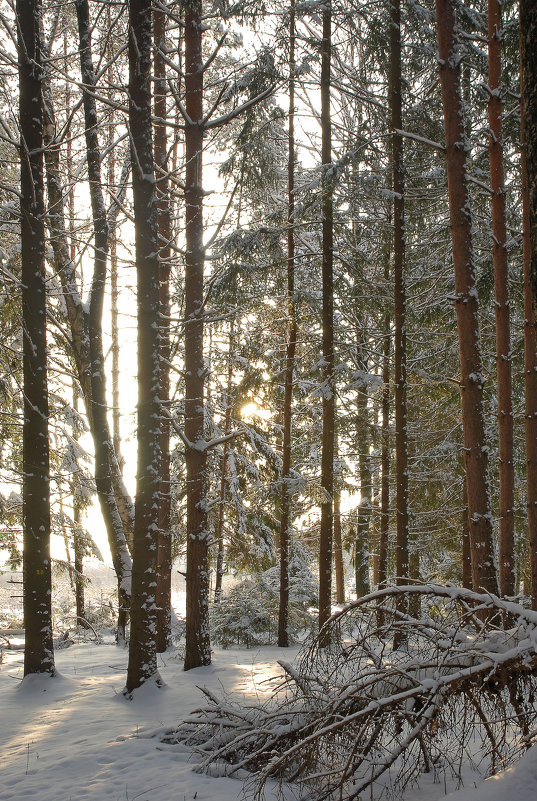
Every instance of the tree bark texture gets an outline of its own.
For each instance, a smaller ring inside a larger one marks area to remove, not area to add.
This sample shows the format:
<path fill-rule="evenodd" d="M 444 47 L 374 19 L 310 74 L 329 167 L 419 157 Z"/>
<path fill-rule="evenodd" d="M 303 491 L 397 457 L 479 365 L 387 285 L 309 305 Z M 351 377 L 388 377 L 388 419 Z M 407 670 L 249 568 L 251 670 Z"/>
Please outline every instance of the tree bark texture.
<path fill-rule="evenodd" d="M 165 52 L 167 15 L 160 7 L 153 10 L 154 28 L 154 110 L 156 119 L 154 135 L 154 154 L 157 173 L 157 202 L 160 251 L 160 398 L 162 406 L 169 405 L 170 384 L 169 372 L 170 352 L 170 302 L 171 216 L 171 200 L 169 190 L 167 132 L 165 122 L 167 115 L 166 100 L 167 96 Z M 157 580 L 157 652 L 164 652 L 171 644 L 171 582 L 172 560 L 170 465 L 170 422 L 167 415 L 161 415 L 160 450 L 159 528 L 158 541 Z"/>
<path fill-rule="evenodd" d="M 522 151 L 521 155 L 523 222 L 524 292 L 524 313 L 525 317 L 524 334 L 525 412 L 526 472 L 528 528 L 531 580 L 531 601 L 533 610 L 537 610 L 537 6 L 527 0 L 520 0 L 521 52 L 521 135 Z"/>
<path fill-rule="evenodd" d="M 331 614 L 331 597 L 333 521 L 333 471 L 335 428 L 334 343 L 333 298 L 333 180 L 331 173 L 332 156 L 331 115 L 331 28 L 332 6 L 330 0 L 324 4 L 322 18 L 323 28 L 321 50 L 321 76 L 322 178 L 322 341 L 323 371 L 321 481 L 322 492 L 319 557 L 319 628 L 321 629 Z M 321 646 L 329 645 L 328 633 L 319 640 Z"/>
<path fill-rule="evenodd" d="M 504 175 L 503 158 L 503 141 L 501 81 L 502 27 L 501 6 L 499 0 L 488 0 L 488 79 L 489 89 L 488 112 L 490 134 L 489 151 L 491 184 L 492 228 L 495 295 L 498 425 L 499 447 L 499 581 L 500 591 L 503 596 L 513 596 L 515 591 L 514 513 L 513 413 L 512 402 L 510 323 Z"/>
<path fill-rule="evenodd" d="M 456 306 L 460 361 L 462 412 L 466 479 L 467 483 L 470 532 L 472 551 L 472 570 L 474 589 L 497 593 L 498 589 L 494 555 L 492 521 L 488 477 L 488 450 L 485 434 L 483 396 L 483 377 L 478 316 L 478 303 L 471 229 L 471 214 L 466 167 L 468 145 L 464 129 L 463 106 L 461 97 L 459 44 L 456 33 L 455 14 L 452 0 L 436 0 L 436 6 L 440 77 L 446 139 L 446 156 L 452 245 L 455 276 Z"/>
<path fill-rule="evenodd" d="M 20 146 L 21 176 L 21 250 L 23 341 L 23 581 L 25 642 L 24 675 L 39 673 L 55 674 L 51 609 L 50 512 L 46 311 L 43 151 L 42 83 L 43 79 L 39 21 L 41 9 L 37 0 L 17 0 Z"/>
<path fill-rule="evenodd" d="M 205 373 L 203 339 L 204 334 L 203 309 L 204 275 L 202 162 L 203 140 L 203 98 L 202 5 L 200 0 L 191 0 L 185 14 L 185 156 L 186 160 L 185 193 L 186 246 L 185 263 L 185 435 L 188 443 L 186 449 L 187 497 L 187 567 L 186 590 L 186 646 L 184 666 L 185 670 L 209 664 L 211 660 L 209 630 L 208 599 L 209 595 L 209 534 L 207 526 L 206 481 L 207 452 L 204 446 L 204 393 Z"/>
<path fill-rule="evenodd" d="M 152 21 L 150 0 L 131 0 L 129 11 L 129 123 L 131 148 L 137 279 L 138 371 L 138 455 L 136 489 L 131 612 L 131 630 L 126 689 L 128 694 L 149 680 L 159 682 L 156 652 L 157 612 L 156 598 L 160 451 L 160 407 L 159 388 L 160 370 L 158 225 L 152 142 L 151 69 Z"/>
<path fill-rule="evenodd" d="M 295 2 L 291 0 L 289 24 L 289 107 L 288 152 L 288 198 L 287 221 L 287 322 L 288 328 L 284 382 L 283 427 L 282 473 L 279 550 L 280 554 L 279 618 L 278 623 L 278 646 L 289 647 L 288 625 L 289 621 L 289 561 L 291 521 L 290 479 L 291 475 L 293 378 L 294 374 L 297 333 L 297 323 L 294 297 L 295 287 L 295 238 L 294 234 L 295 186 L 295 141 L 294 124 L 295 102 Z"/>

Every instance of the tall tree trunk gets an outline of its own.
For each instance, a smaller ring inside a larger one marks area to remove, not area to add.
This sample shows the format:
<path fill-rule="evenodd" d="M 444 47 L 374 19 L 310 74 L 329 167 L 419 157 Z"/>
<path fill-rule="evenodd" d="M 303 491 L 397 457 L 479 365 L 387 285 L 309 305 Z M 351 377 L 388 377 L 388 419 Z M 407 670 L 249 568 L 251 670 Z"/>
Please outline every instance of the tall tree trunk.
<path fill-rule="evenodd" d="M 161 244 L 160 258 L 160 401 L 165 407 L 169 402 L 170 383 L 169 374 L 170 350 L 170 292 L 169 288 L 171 249 L 171 215 L 168 172 L 167 130 L 164 121 L 167 117 L 166 100 L 167 94 L 165 53 L 167 15 L 160 7 L 153 10 L 154 26 L 154 110 L 157 121 L 155 125 L 154 146 L 155 165 L 157 170 L 157 200 L 159 239 Z M 160 438 L 160 476 L 157 593 L 157 652 L 164 652 L 171 644 L 171 591 L 172 557 L 170 471 L 170 422 L 168 416 L 162 414 Z"/>
<path fill-rule="evenodd" d="M 289 69 L 290 73 L 289 84 L 288 178 L 287 249 L 287 300 L 288 332 L 284 381 L 283 436 L 281 506 L 279 547 L 280 545 L 280 569 L 278 643 L 279 647 L 289 647 L 288 625 L 289 621 L 289 558 L 291 525 L 290 490 L 293 383 L 297 334 L 297 326 L 294 297 L 295 253 L 294 221 L 295 199 L 295 140 L 294 125 L 295 103 L 295 1 L 291 0 L 289 26 Z"/>
<path fill-rule="evenodd" d="M 404 268 L 405 264 L 404 176 L 403 151 L 403 138 L 399 132 L 402 128 L 401 13 L 400 0 L 391 0 L 390 54 L 390 102 L 392 133 L 392 158 L 394 203 L 393 212 L 394 238 L 394 294 L 395 390 L 395 430 L 396 474 L 396 524 L 397 528 L 396 551 L 396 580 L 398 584 L 405 583 L 409 575 L 409 509 L 408 464 L 407 397 L 406 355 L 406 292 Z"/>
<path fill-rule="evenodd" d="M 466 170 L 467 148 L 463 117 L 463 106 L 461 97 L 459 45 L 455 27 L 455 14 L 452 0 L 436 0 L 436 6 L 440 75 L 446 139 L 446 156 L 456 298 L 456 305 L 460 360 L 463 431 L 472 559 L 473 589 L 498 593 L 494 556 L 492 522 L 488 478 L 488 451 L 485 434 L 483 398 L 483 376 L 479 334 L 478 305 L 471 231 L 471 211 Z"/>
<path fill-rule="evenodd" d="M 75 0 L 78 25 L 80 65 L 83 87 L 86 150 L 90 199 L 92 212 L 94 243 L 94 267 L 87 320 L 89 340 L 90 368 L 91 425 L 94 431 L 95 461 L 95 482 L 101 508 L 107 531 L 112 532 L 112 556 L 118 579 L 120 610 L 118 622 L 118 642 L 123 641 L 126 616 L 130 601 L 130 561 L 126 552 L 125 533 L 117 505 L 112 480 L 112 475 L 116 462 L 107 417 L 106 384 L 102 335 L 102 323 L 108 250 L 109 227 L 102 190 L 100 145 L 98 133 L 99 125 L 95 97 L 95 74 L 92 60 L 91 41 L 91 27 L 87 0 Z"/>
<path fill-rule="evenodd" d="M 321 507 L 319 566 L 319 628 L 321 629 L 331 614 L 332 543 L 333 535 L 333 471 L 335 427 L 334 345 L 333 298 L 333 182 L 330 167 L 332 161 L 331 130 L 331 27 L 332 5 L 329 0 L 323 6 L 322 22 L 323 26 L 321 50 L 322 63 L 321 68 L 322 182 L 322 306 L 323 408 L 321 471 L 321 483 L 323 495 Z M 320 645 L 329 645 L 328 632 L 321 638 Z"/>
<path fill-rule="evenodd" d="M 505 197 L 503 157 L 501 78 L 502 25 L 500 0 L 488 0 L 488 86 L 489 92 L 488 111 L 490 135 L 489 150 L 491 185 L 493 256 L 495 292 L 496 346 L 498 401 L 499 465 L 499 487 L 500 491 L 499 512 L 499 581 L 500 591 L 503 596 L 513 596 L 515 592 L 514 509 L 513 419 L 511 388 L 511 362 L 508 266 L 506 239 Z"/>
<path fill-rule="evenodd" d="M 523 230 L 524 266 L 524 303 L 525 325 L 524 331 L 525 411 L 525 437 L 526 443 L 528 530 L 530 556 L 532 609 L 537 611 L 537 312 L 537 80 L 537 7 L 529 0 L 520 0 L 521 54 L 521 117 Z"/>
<path fill-rule="evenodd" d="M 131 633 L 129 645 L 129 658 L 125 693 L 130 694 L 148 680 L 160 682 L 157 667 L 156 645 L 157 613 L 156 597 L 160 450 L 160 406 L 159 389 L 160 367 L 158 225 L 152 144 L 151 99 L 151 79 L 152 13 L 150 0 L 131 0 L 129 11 L 129 126 L 130 130 L 137 275 L 138 391 L 138 445 L 131 611 Z"/>
<path fill-rule="evenodd" d="M 25 640 L 24 675 L 35 673 L 55 674 L 51 610 L 50 513 L 46 312 L 43 151 L 42 82 L 43 78 L 40 39 L 40 5 L 38 0 L 17 0 L 20 146 L 21 174 L 21 251 L 23 342 L 23 583 Z"/>
<path fill-rule="evenodd" d="M 185 13 L 185 149 L 186 165 L 185 188 L 186 242 L 185 267 L 185 420 L 187 488 L 187 549 L 185 670 L 209 664 L 211 660 L 209 630 L 208 602 L 209 592 L 209 538 L 207 526 L 206 489 L 206 473 L 207 453 L 204 447 L 204 390 L 203 305 L 204 277 L 202 161 L 203 137 L 203 105 L 202 0 L 190 0 Z"/>

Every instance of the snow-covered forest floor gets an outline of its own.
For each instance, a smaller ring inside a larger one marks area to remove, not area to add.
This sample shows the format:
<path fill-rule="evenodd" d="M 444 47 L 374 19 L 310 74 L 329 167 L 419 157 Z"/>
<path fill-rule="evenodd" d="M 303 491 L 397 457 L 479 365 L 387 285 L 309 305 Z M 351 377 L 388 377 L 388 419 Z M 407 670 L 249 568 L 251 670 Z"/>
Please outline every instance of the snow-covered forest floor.
<path fill-rule="evenodd" d="M 10 636 L 11 644 L 19 647 L 4 650 L 0 673 L 0 797 L 1 801 L 24 801 L 33 797 L 43 801 L 210 801 L 235 801 L 243 797 L 243 784 L 239 779 L 201 775 L 195 772 L 196 757 L 184 744 L 166 745 L 151 735 L 174 727 L 205 701 L 199 687 L 205 687 L 220 697 L 241 699 L 245 706 L 270 696 L 282 672 L 277 659 L 293 660 L 298 649 L 258 648 L 215 649 L 212 666 L 183 672 L 181 647 L 162 656 L 159 661 L 166 688 L 147 687 L 136 693 L 133 702 L 122 697 L 128 653 L 114 644 L 111 633 L 101 643 L 79 642 L 56 652 L 58 678 L 31 677 L 22 683 L 23 637 Z M 532 749 L 510 770 L 479 784 L 476 773 L 464 772 L 466 786 L 448 797 L 460 801 L 534 801 L 537 787 L 537 748 Z M 435 801 L 456 788 L 428 776 L 405 794 L 404 801 Z M 277 788 L 270 786 L 267 794 L 272 795 Z M 295 797 L 290 790 L 285 797 Z"/>

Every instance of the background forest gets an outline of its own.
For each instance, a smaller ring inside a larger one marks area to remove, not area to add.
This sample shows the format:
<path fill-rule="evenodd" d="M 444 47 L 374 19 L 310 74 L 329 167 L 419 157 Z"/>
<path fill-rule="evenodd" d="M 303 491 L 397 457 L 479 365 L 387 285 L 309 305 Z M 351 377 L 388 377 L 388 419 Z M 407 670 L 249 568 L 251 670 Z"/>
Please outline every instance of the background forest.
<path fill-rule="evenodd" d="M 4 0 L 0 17 L 1 416 L 0 546 L 24 573 L 25 673 L 53 673 L 50 534 L 62 538 L 79 621 L 86 626 L 84 560 L 99 549 L 84 513 L 96 495 L 118 584 L 117 639 L 123 642 L 130 623 L 127 694 L 158 676 L 156 654 L 171 645 L 171 573 L 178 565 L 186 580 L 185 670 L 210 664 L 213 642 L 255 641 L 256 627 L 287 648 L 318 612 L 320 650 L 332 642 L 332 604 L 362 599 L 373 589 L 394 601 L 395 650 L 410 636 L 396 624 L 420 613 L 432 584 L 466 588 L 484 626 L 499 622 L 486 598 L 496 598 L 505 623 L 537 604 L 536 494 L 537 354 L 532 303 L 530 223 L 535 196 L 532 159 L 528 195 L 521 158 L 521 58 L 527 58 L 527 86 L 534 78 L 535 12 L 523 4 L 522 52 L 518 4 L 511 2 L 376 2 L 187 1 L 174 3 Z M 530 144 L 536 132 L 529 89 L 525 118 Z M 223 595 L 223 577 L 230 573 L 237 585 Z"/>

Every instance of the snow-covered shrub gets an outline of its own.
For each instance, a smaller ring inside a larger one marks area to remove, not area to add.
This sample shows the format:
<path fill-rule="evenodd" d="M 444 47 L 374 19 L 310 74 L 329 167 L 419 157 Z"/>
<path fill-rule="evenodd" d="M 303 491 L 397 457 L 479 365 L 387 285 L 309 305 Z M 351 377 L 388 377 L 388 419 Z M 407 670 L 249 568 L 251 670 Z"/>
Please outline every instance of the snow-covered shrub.
<path fill-rule="evenodd" d="M 246 579 L 231 589 L 226 596 L 212 606 L 211 613 L 211 637 L 214 642 L 224 648 L 234 645 L 244 645 L 251 647 L 274 644 L 277 638 L 279 607 L 279 567 L 273 567 L 258 576 Z M 304 560 L 302 552 L 295 551 L 290 560 L 289 613 L 289 635 L 291 640 L 296 641 L 311 628 L 312 618 L 308 610 L 316 601 L 316 585 L 314 577 Z"/>

